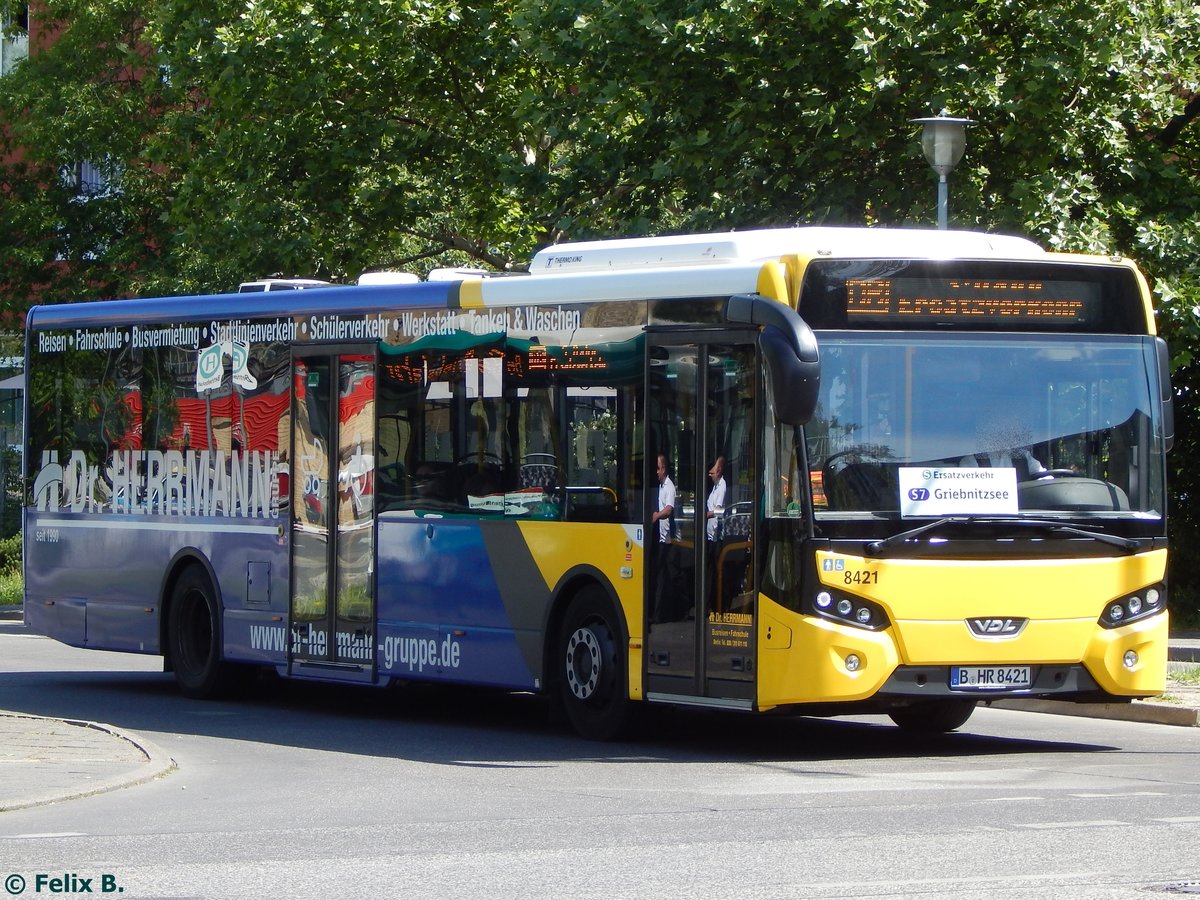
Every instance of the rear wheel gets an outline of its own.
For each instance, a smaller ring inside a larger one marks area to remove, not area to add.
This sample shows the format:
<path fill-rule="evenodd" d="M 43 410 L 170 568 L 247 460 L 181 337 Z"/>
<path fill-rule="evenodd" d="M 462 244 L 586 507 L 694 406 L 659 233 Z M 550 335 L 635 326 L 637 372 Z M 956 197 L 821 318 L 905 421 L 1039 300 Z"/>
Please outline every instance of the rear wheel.
<path fill-rule="evenodd" d="M 611 740 L 621 735 L 630 723 L 633 707 L 628 695 L 628 673 L 620 623 L 611 603 L 599 587 L 590 587 L 581 592 L 570 602 L 559 633 L 556 656 L 561 699 L 572 726 L 584 737 L 595 740 Z"/>
<path fill-rule="evenodd" d="M 971 716 L 976 706 L 976 701 L 960 699 L 943 699 L 923 702 L 891 711 L 889 715 L 895 724 L 907 731 L 926 733 L 935 733 L 952 731 L 963 725 Z"/>
<path fill-rule="evenodd" d="M 222 660 L 218 604 L 215 592 L 206 574 L 199 567 L 190 567 L 180 577 L 172 594 L 168 623 L 168 640 L 172 666 L 177 684 L 185 695 L 198 698 L 209 698 L 219 695 L 228 684 L 228 667 Z"/>

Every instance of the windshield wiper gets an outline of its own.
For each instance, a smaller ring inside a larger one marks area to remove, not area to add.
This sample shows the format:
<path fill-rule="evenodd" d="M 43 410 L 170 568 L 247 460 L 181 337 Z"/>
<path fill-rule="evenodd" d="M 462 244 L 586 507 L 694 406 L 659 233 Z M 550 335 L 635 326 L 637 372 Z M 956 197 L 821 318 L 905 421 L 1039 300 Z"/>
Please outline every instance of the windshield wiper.
<path fill-rule="evenodd" d="M 1088 538 L 1120 548 L 1130 553 L 1140 549 L 1142 543 L 1136 539 L 1101 532 L 1055 522 L 1050 520 L 1017 519 L 1011 521 L 1025 525 L 1044 528 L 1052 532 L 1058 532 L 1075 536 Z"/>
<path fill-rule="evenodd" d="M 1117 547 L 1129 553 L 1135 552 L 1143 545 L 1138 540 L 1063 524 L 1049 520 L 1000 517 L 979 515 L 945 517 L 867 544 L 866 551 L 872 555 L 876 555 L 893 546 L 949 524 L 981 523 L 1003 525 L 1011 525 L 1041 529 L 1054 533 L 1059 533 L 1088 538 Z"/>
<path fill-rule="evenodd" d="M 973 521 L 980 517 L 972 516 L 958 516 L 939 519 L 867 544 L 866 549 L 868 553 L 875 555 L 890 547 L 951 523 L 965 523 Z"/>

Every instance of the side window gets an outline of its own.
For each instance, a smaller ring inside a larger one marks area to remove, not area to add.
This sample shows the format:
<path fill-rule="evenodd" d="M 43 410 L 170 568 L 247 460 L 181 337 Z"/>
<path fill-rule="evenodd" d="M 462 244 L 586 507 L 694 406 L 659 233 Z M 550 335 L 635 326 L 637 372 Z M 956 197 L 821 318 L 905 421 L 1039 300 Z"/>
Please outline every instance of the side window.
<path fill-rule="evenodd" d="M 620 409 L 621 393 L 618 388 L 605 385 L 579 385 L 566 388 L 569 426 L 569 441 L 567 451 L 566 497 L 567 517 L 574 520 L 593 521 L 619 521 L 622 501 L 619 471 L 628 461 L 622 451 Z"/>
<path fill-rule="evenodd" d="M 483 334 L 462 328 L 472 322 L 458 318 L 459 330 L 447 330 L 445 313 L 424 313 L 437 330 L 407 344 L 382 344 L 380 351 L 377 452 L 378 508 L 420 516 L 426 514 L 610 522 L 640 520 L 641 501 L 642 331 L 643 307 L 620 303 L 605 313 L 601 306 L 510 309 L 495 316 L 527 327 Z M 604 315 L 637 323 L 590 327 L 587 318 Z M 414 316 L 418 328 L 426 322 Z"/>
<path fill-rule="evenodd" d="M 381 347 L 378 399 L 377 471 L 379 511 L 398 510 L 416 514 L 503 515 L 506 489 L 511 480 L 504 454 L 505 413 L 503 333 L 476 335 L 459 330 L 403 345 Z"/>
<path fill-rule="evenodd" d="M 546 368 L 547 347 L 510 342 L 508 356 L 506 448 L 516 472 L 516 479 L 506 497 L 506 515 L 542 519 L 562 518 L 563 452 L 564 409 L 556 378 Z"/>
<path fill-rule="evenodd" d="M 510 333 L 506 388 L 508 404 L 507 448 L 518 475 L 505 500 L 509 516 L 596 522 L 639 521 L 641 505 L 641 435 L 638 427 L 642 414 L 642 340 L 640 327 L 588 327 L 588 316 L 603 316 L 597 306 L 578 313 L 565 307 L 554 313 L 572 328 L 531 335 Z"/>

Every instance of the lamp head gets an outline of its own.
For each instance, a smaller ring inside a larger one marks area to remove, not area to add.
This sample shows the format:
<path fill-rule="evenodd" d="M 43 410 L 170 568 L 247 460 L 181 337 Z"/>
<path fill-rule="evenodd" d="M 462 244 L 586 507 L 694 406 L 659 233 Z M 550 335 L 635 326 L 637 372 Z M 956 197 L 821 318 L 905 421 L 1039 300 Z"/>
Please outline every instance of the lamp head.
<path fill-rule="evenodd" d="M 947 177 L 962 158 L 965 150 L 965 127 L 976 123 L 972 120 L 947 116 L 943 113 L 937 116 L 909 120 L 913 123 L 922 125 L 922 150 L 929 164 L 940 177 Z"/>

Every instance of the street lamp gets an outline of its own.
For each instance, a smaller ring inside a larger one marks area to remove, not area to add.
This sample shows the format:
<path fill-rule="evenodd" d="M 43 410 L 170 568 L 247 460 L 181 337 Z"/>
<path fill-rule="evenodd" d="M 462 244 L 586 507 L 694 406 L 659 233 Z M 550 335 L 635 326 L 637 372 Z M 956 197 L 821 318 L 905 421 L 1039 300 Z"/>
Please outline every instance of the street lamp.
<path fill-rule="evenodd" d="M 948 186 L 947 177 L 961 159 L 965 150 L 965 127 L 976 123 L 972 120 L 947 116 L 944 111 L 936 116 L 909 120 L 914 124 L 922 125 L 922 148 L 927 161 L 939 177 L 938 188 L 938 229 L 946 229 L 948 225 Z"/>

